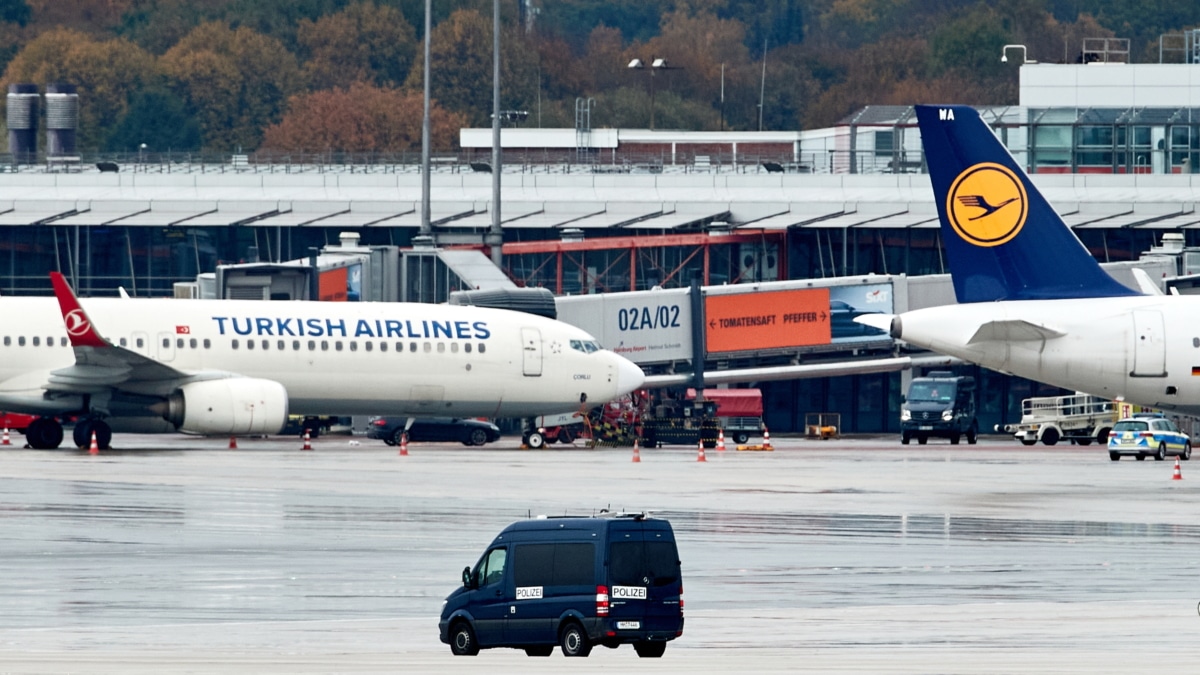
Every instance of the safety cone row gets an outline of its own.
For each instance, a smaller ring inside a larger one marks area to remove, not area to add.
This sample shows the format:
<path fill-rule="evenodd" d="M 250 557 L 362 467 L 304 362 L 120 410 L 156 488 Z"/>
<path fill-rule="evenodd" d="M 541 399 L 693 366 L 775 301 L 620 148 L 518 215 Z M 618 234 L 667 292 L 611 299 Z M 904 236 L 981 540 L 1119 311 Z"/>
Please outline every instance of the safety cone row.
<path fill-rule="evenodd" d="M 632 463 L 640 463 L 641 461 L 640 457 L 639 442 L 636 436 L 633 443 Z"/>
<path fill-rule="evenodd" d="M 303 437 L 303 442 L 302 451 L 311 451 L 312 449 L 310 433 L 306 428 Z"/>
<path fill-rule="evenodd" d="M 408 456 L 408 437 L 406 432 L 402 434 L 401 438 L 399 454 L 401 456 Z"/>
<path fill-rule="evenodd" d="M 762 445 L 764 450 L 774 450 L 770 440 L 769 430 L 764 426 L 763 431 L 763 441 Z"/>
<path fill-rule="evenodd" d="M 720 429 L 717 441 L 716 450 L 719 452 L 724 452 L 726 449 L 725 441 L 723 432 L 723 428 L 721 431 Z"/>
<path fill-rule="evenodd" d="M 89 449 L 89 454 L 94 455 L 99 455 L 99 448 L 97 438 L 95 431 L 93 431 L 91 435 L 91 439 Z"/>
<path fill-rule="evenodd" d="M 1175 462 L 1173 475 L 1171 480 L 1182 480 L 1180 460 L 1177 458 Z"/>
<path fill-rule="evenodd" d="M 10 437 L 8 428 L 4 426 L 2 438 L 2 441 L 0 441 L 0 445 L 8 446 L 11 445 Z"/>
<path fill-rule="evenodd" d="M 698 442 L 698 451 L 697 462 L 707 462 L 706 458 L 704 444 L 703 440 Z"/>

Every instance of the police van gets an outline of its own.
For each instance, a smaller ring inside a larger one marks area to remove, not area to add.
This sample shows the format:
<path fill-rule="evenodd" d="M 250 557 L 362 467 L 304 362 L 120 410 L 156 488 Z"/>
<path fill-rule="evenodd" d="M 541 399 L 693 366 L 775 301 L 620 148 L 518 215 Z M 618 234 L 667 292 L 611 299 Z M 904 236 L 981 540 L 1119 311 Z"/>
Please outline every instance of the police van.
<path fill-rule="evenodd" d="M 480 649 L 500 647 L 523 649 L 528 656 L 549 656 L 557 644 L 565 656 L 587 656 L 595 644 L 612 648 L 631 643 L 640 657 L 662 657 L 667 642 L 682 635 L 684 620 L 680 562 L 670 522 L 640 514 L 605 515 L 597 517 L 543 517 L 512 523 L 497 536 L 475 566 L 463 569 L 461 586 L 446 598 L 439 624 L 441 641 L 449 645 L 454 655 L 476 655 Z"/>

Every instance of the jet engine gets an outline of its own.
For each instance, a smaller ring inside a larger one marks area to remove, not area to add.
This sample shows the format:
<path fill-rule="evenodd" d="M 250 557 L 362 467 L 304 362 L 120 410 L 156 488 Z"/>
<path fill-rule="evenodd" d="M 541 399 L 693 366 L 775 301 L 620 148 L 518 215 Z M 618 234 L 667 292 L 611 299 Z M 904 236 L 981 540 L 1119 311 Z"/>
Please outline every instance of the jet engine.
<path fill-rule="evenodd" d="M 250 378 L 229 378 L 188 383 L 175 390 L 168 398 L 164 418 L 180 431 L 199 434 L 275 434 L 283 428 L 288 414 L 288 400 L 286 391 L 282 384 L 269 380 Z"/>

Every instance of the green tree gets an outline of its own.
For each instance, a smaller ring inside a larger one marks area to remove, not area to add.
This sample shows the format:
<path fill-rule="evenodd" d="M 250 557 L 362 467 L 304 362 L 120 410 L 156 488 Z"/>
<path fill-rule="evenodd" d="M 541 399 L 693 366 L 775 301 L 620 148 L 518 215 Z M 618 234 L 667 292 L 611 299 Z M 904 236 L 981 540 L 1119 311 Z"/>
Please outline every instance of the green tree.
<path fill-rule="evenodd" d="M 202 145 L 202 136 L 199 123 L 187 109 L 182 99 L 164 88 L 153 88 L 133 93 L 125 113 L 110 134 L 104 146 L 107 151 L 136 152 L 144 142 L 150 152 L 158 153 L 199 150 Z"/>
<path fill-rule="evenodd" d="M 44 32 L 23 48 L 9 63 L 4 75 L 4 85 L 23 82 L 46 83 L 67 83 L 77 85 L 80 102 L 80 116 L 78 142 L 81 147 L 99 147 L 109 131 L 124 114 L 131 93 L 159 81 L 160 73 L 152 55 L 124 39 L 97 41 L 81 33 L 66 28 Z"/>
<path fill-rule="evenodd" d="M 352 4 L 342 11 L 313 21 L 301 20 L 297 37 L 305 61 L 304 68 L 312 87 L 319 89 L 345 85 L 354 81 L 370 82 L 383 87 L 394 87 L 404 83 L 417 50 L 415 31 L 398 9 L 367 3 Z"/>
<path fill-rule="evenodd" d="M 258 147 L 263 128 L 281 119 L 286 99 L 302 90 L 303 78 L 295 57 L 278 41 L 244 27 L 233 30 L 220 23 L 213 22 L 199 26 L 160 58 L 163 68 L 189 106 L 196 111 L 207 146 L 224 150 L 242 149 L 249 150 Z"/>

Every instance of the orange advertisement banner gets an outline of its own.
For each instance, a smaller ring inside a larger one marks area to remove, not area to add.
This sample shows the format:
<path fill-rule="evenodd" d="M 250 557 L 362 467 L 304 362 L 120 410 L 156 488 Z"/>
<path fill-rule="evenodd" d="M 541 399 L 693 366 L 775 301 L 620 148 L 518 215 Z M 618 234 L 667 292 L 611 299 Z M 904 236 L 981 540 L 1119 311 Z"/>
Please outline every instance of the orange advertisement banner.
<path fill-rule="evenodd" d="M 319 276 L 319 301 L 346 301 L 348 294 L 348 269 L 344 267 L 321 272 Z"/>
<path fill-rule="evenodd" d="M 730 352 L 827 344 L 831 342 L 831 330 L 829 317 L 830 297 L 828 288 L 809 289 L 713 296 L 705 296 L 706 349 L 708 353 Z"/>

